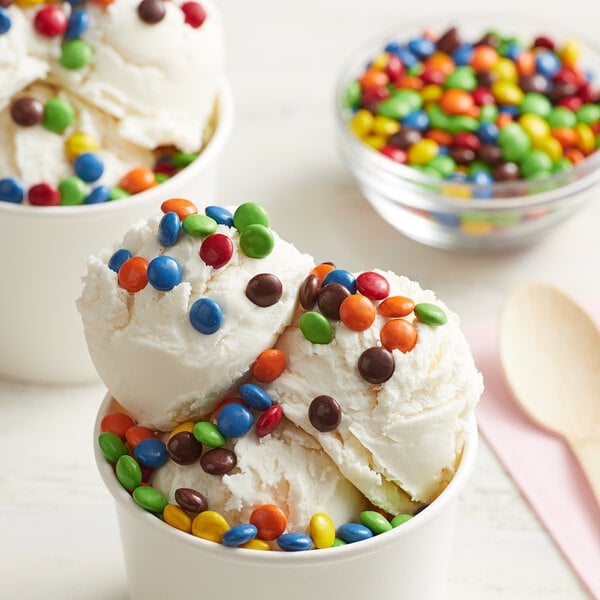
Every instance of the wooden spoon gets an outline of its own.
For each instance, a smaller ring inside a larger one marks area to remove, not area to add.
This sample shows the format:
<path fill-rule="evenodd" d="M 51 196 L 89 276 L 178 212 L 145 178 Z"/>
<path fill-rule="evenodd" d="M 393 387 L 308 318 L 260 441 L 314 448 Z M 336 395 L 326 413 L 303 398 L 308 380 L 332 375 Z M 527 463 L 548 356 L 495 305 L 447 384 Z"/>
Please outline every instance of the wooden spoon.
<path fill-rule="evenodd" d="M 563 292 L 551 286 L 540 283 L 531 283 L 518 288 L 507 301 L 501 316 L 499 331 L 499 355 L 506 378 L 516 401 L 535 423 L 563 437 L 572 449 L 586 475 L 597 500 L 600 505 L 600 331 L 588 314 Z"/>

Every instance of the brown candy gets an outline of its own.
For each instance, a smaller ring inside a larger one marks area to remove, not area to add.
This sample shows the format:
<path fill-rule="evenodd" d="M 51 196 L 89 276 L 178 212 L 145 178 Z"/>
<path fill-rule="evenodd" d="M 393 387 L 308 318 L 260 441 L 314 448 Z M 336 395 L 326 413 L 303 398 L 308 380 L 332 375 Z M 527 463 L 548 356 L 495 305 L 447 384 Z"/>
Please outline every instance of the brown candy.
<path fill-rule="evenodd" d="M 463 147 L 452 146 L 449 150 L 449 156 L 454 159 L 457 164 L 462 165 L 466 165 L 472 162 L 476 157 L 475 153 L 472 149 Z"/>
<path fill-rule="evenodd" d="M 263 307 L 268 307 L 278 302 L 282 295 L 283 290 L 281 281 L 275 275 L 266 273 L 256 275 L 248 282 L 245 293 L 249 300 L 258 306 Z"/>
<path fill-rule="evenodd" d="M 502 160 L 502 153 L 500 147 L 496 145 L 492 144 L 484 144 L 477 150 L 477 157 L 491 165 L 499 164 Z"/>
<path fill-rule="evenodd" d="M 490 88 L 498 79 L 498 75 L 491 71 L 483 71 L 477 73 L 476 76 L 478 84 L 478 87 L 486 88 Z"/>
<path fill-rule="evenodd" d="M 492 173 L 494 180 L 499 181 L 509 181 L 519 179 L 519 168 L 517 164 L 511 162 L 507 162 L 498 165 L 494 167 Z"/>
<path fill-rule="evenodd" d="M 572 83 L 561 81 L 556 81 L 548 95 L 549 99 L 554 103 L 558 102 L 562 99 L 569 96 L 573 96 L 577 94 L 578 90 L 577 86 Z"/>
<path fill-rule="evenodd" d="M 178 464 L 183 465 L 188 465 L 197 461 L 200 457 L 202 453 L 202 445 L 195 438 L 191 432 L 183 431 L 176 434 L 170 438 L 167 444 L 167 450 L 171 459 Z"/>
<path fill-rule="evenodd" d="M 408 147 L 422 139 L 422 135 L 419 130 L 409 127 L 404 127 L 388 139 L 388 144 L 395 147 L 406 150 Z"/>
<path fill-rule="evenodd" d="M 500 44 L 500 40 L 495 34 L 489 33 L 482 36 L 473 46 L 480 46 L 484 45 L 489 46 L 493 48 L 497 48 Z"/>
<path fill-rule="evenodd" d="M 381 347 L 373 347 L 364 351 L 359 358 L 358 363 L 358 369 L 360 374 L 363 379 L 370 383 L 377 384 L 385 382 L 392 377 L 395 369 L 395 362 L 392 354 L 387 350 Z"/>
<path fill-rule="evenodd" d="M 0 7 L 7 8 L 13 4 L 14 2 L 14 0 L 0 0 Z"/>
<path fill-rule="evenodd" d="M 175 492 L 175 499 L 178 505 L 183 509 L 191 513 L 197 513 L 202 512 L 208 509 L 208 503 L 206 498 L 199 492 L 191 488 L 178 488 Z"/>
<path fill-rule="evenodd" d="M 32 97 L 21 97 L 13 102 L 11 109 L 11 116 L 14 122 L 19 125 L 25 127 L 34 126 L 42 122 L 44 111 L 44 104 L 39 100 Z"/>
<path fill-rule="evenodd" d="M 317 276 L 313 274 L 309 274 L 302 283 L 299 290 L 299 301 L 302 307 L 306 310 L 310 310 L 315 306 L 319 292 L 321 288 L 321 284 Z"/>
<path fill-rule="evenodd" d="M 313 399 L 309 407 L 308 415 L 310 421 L 314 428 L 321 432 L 328 432 L 337 428 L 341 421 L 341 408 L 337 401 L 330 396 L 322 395 Z"/>
<path fill-rule="evenodd" d="M 141 20 L 149 24 L 155 24 L 161 21 L 165 17 L 166 11 L 163 0 L 142 0 L 137 8 L 138 14 Z"/>
<path fill-rule="evenodd" d="M 450 54 L 460 47 L 462 41 L 456 27 L 452 27 L 445 32 L 438 40 L 436 44 L 436 48 L 440 51 L 445 53 Z"/>
<path fill-rule="evenodd" d="M 340 306 L 344 299 L 350 296 L 350 291 L 344 286 L 338 283 L 331 283 L 322 288 L 319 293 L 317 301 L 319 309 L 324 316 L 331 320 L 340 320 Z"/>
<path fill-rule="evenodd" d="M 222 475 L 232 470 L 237 465 L 237 457 L 231 450 L 224 448 L 216 448 L 211 450 L 210 450 L 203 455 L 200 461 L 201 466 L 204 471 L 212 475 Z"/>
<path fill-rule="evenodd" d="M 546 94 L 549 90 L 549 82 L 544 76 L 539 73 L 535 73 L 528 76 L 523 76 L 519 78 L 519 86 L 524 93 L 535 93 Z"/>

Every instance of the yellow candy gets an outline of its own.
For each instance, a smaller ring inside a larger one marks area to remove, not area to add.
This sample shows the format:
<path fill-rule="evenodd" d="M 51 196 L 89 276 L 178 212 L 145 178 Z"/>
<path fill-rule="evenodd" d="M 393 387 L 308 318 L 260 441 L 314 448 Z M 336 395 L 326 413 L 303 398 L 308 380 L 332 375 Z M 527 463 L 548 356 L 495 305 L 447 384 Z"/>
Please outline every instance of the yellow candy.
<path fill-rule="evenodd" d="M 370 146 L 378 150 L 379 150 L 385 146 L 388 138 L 380 135 L 369 135 L 365 137 L 364 136 L 363 141 Z"/>
<path fill-rule="evenodd" d="M 578 123 L 574 128 L 577 134 L 578 141 L 577 141 L 576 145 L 579 150 L 585 154 L 592 152 L 595 148 L 595 137 L 593 131 L 590 126 L 584 123 Z"/>
<path fill-rule="evenodd" d="M 574 39 L 570 39 L 565 42 L 560 54 L 563 64 L 574 67 L 578 65 L 581 55 L 581 45 L 579 41 Z"/>
<path fill-rule="evenodd" d="M 462 232 L 468 235 L 475 236 L 483 236 L 489 234 L 493 229 L 493 223 L 489 221 L 483 220 L 465 220 L 461 222 L 460 228 Z M 434 494 L 434 498 L 442 492 L 444 490 L 440 490 Z"/>
<path fill-rule="evenodd" d="M 38 5 L 44 3 L 46 3 L 46 0 L 16 0 L 16 5 L 22 8 L 25 8 Z"/>
<path fill-rule="evenodd" d="M 471 190 L 468 186 L 457 184 L 450 184 L 442 186 L 441 191 L 444 196 L 463 199 L 469 199 L 472 197 Z"/>
<path fill-rule="evenodd" d="M 429 84 L 424 86 L 420 93 L 422 98 L 424 102 L 431 102 L 438 101 L 442 97 L 443 93 L 443 89 L 441 86 L 434 84 Z"/>
<path fill-rule="evenodd" d="M 309 526 L 309 534 L 313 541 L 314 545 L 318 548 L 327 548 L 331 547 L 335 539 L 335 527 L 333 522 L 328 515 L 321 513 L 316 513 L 311 518 Z"/>
<path fill-rule="evenodd" d="M 374 116 L 368 110 L 361 109 L 353 116 L 349 123 L 350 127 L 358 137 L 363 138 L 367 136 L 372 130 L 374 123 Z"/>
<path fill-rule="evenodd" d="M 172 504 L 168 504 L 163 511 L 163 517 L 166 523 L 167 523 L 173 527 L 188 533 L 192 531 L 192 521 L 190 517 L 181 507 Z"/>
<path fill-rule="evenodd" d="M 92 135 L 81 132 L 75 132 L 66 140 L 65 148 L 68 158 L 72 161 L 79 155 L 85 152 L 94 152 L 98 150 L 98 144 L 96 138 Z"/>
<path fill-rule="evenodd" d="M 389 61 L 389 55 L 387 52 L 383 52 L 376 57 L 373 61 L 371 67 L 377 70 L 385 70 L 388 65 Z"/>
<path fill-rule="evenodd" d="M 191 421 L 188 421 L 183 423 L 179 425 L 174 429 L 173 429 L 169 435 L 169 439 L 170 439 L 175 435 L 178 433 L 183 432 L 193 432 L 194 427 L 195 423 Z"/>
<path fill-rule="evenodd" d="M 407 162 L 414 165 L 424 165 L 428 163 L 437 156 L 439 149 L 439 145 L 434 140 L 428 139 L 423 139 L 409 146 L 407 157 Z"/>
<path fill-rule="evenodd" d="M 498 76 L 499 80 L 516 84 L 518 80 L 518 71 L 514 62 L 506 57 L 501 58 L 492 66 L 491 71 Z"/>
<path fill-rule="evenodd" d="M 399 122 L 394 119 L 388 117 L 380 116 L 376 116 L 374 120 L 373 129 L 373 133 L 383 136 L 390 136 L 396 133 L 400 130 L 400 126 Z"/>
<path fill-rule="evenodd" d="M 533 142 L 535 148 L 544 152 L 549 155 L 553 162 L 557 162 L 563 155 L 563 150 L 562 146 L 558 140 L 551 136 L 549 136 L 539 140 Z"/>
<path fill-rule="evenodd" d="M 544 139 L 549 137 L 550 133 L 550 127 L 546 120 L 534 114 L 524 114 L 519 118 L 518 122 L 532 140 L 533 144 Z"/>
<path fill-rule="evenodd" d="M 229 525 L 225 518 L 220 514 L 214 511 L 207 510 L 198 514 L 192 522 L 192 534 L 198 537 L 209 540 L 214 542 L 221 543 L 222 535 L 229 530 Z"/>
<path fill-rule="evenodd" d="M 499 104 L 513 105 L 517 105 L 521 103 L 523 99 L 523 91 L 515 84 L 506 80 L 501 80 L 494 83 L 491 88 L 492 94 Z"/>
<path fill-rule="evenodd" d="M 255 538 L 244 544 L 239 547 L 243 548 L 257 550 L 267 551 L 272 550 L 268 543 L 262 540 Z"/>

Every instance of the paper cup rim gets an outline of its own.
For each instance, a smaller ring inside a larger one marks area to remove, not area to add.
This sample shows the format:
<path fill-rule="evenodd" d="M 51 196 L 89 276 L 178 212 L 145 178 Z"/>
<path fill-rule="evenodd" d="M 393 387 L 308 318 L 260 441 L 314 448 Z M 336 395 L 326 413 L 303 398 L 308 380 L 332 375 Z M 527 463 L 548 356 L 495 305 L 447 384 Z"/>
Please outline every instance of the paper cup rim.
<path fill-rule="evenodd" d="M 430 522 L 436 520 L 446 509 L 450 508 L 464 487 L 472 471 L 477 453 L 478 433 L 476 419 L 474 413 L 469 417 L 466 430 L 467 434 L 462 457 L 458 469 L 447 487 L 439 497 L 414 518 L 393 530 L 363 541 L 338 547 L 305 552 L 265 552 L 229 547 L 199 538 L 170 526 L 137 505 L 127 491 L 119 484 L 112 467 L 102 454 L 97 443 L 102 417 L 106 414 L 113 399 L 111 395 L 107 393 L 99 409 L 94 427 L 94 452 L 96 464 L 104 483 L 120 509 L 126 511 L 131 519 L 135 520 L 142 527 L 160 528 L 163 535 L 173 536 L 173 541 L 188 545 L 191 552 L 211 553 L 213 558 L 236 563 L 253 564 L 265 566 L 271 565 L 304 566 L 327 563 L 332 564 L 349 560 L 393 547 L 403 538 L 409 537 Z"/>
<path fill-rule="evenodd" d="M 165 198 L 170 197 L 186 181 L 195 177 L 210 166 L 221 152 L 230 135 L 233 126 L 234 112 L 233 93 L 230 85 L 226 78 L 222 78 L 218 88 L 217 97 L 218 114 L 217 123 L 213 135 L 197 157 L 191 164 L 163 183 L 147 190 L 113 202 L 89 205 L 69 206 L 32 206 L 28 204 L 7 202 L 0 201 L 0 216 L 4 214 L 29 218 L 54 219 L 80 219 L 87 216 L 99 217 L 103 215 L 127 210 L 133 202 L 138 203 L 153 197 L 158 189 Z"/>

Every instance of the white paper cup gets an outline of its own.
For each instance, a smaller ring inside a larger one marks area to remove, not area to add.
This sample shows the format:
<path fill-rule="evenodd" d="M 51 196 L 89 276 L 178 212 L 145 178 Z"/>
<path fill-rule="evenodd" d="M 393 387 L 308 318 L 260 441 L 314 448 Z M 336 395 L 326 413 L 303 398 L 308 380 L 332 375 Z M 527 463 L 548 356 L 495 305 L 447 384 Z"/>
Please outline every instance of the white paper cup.
<path fill-rule="evenodd" d="M 223 600 L 257 599 L 264 600 L 323 600 L 338 598 L 345 600 L 388 599 L 433 600 L 444 598 L 446 582 L 457 503 L 474 465 L 477 447 L 478 433 L 474 415 L 469 422 L 465 450 L 458 470 L 447 488 L 428 508 L 398 528 L 370 539 L 341 547 L 301 552 L 284 552 L 235 549 L 201 539 L 175 529 L 138 507 L 118 482 L 111 466 L 102 455 L 97 443 L 101 419 L 110 409 L 112 398 L 108 395 L 101 406 L 94 430 L 95 458 L 103 481 L 115 500 L 131 600 L 196 600 L 207 597 Z"/>
<path fill-rule="evenodd" d="M 229 85 L 225 83 L 219 88 L 218 123 L 213 137 L 197 159 L 173 178 L 154 188 L 128 198 L 99 205 L 64 207 L 40 207 L 0 202 L 0 255 L 2 259 L 2 292 L 0 296 L 0 377 L 43 383 L 66 384 L 87 382 L 97 378 L 85 341 L 81 319 L 74 303 L 82 288 L 81 278 L 85 273 L 87 256 L 111 245 L 126 232 L 133 222 L 160 210 L 161 202 L 171 197 L 186 197 L 200 205 L 214 203 L 218 158 L 230 133 L 233 120 L 233 103 Z"/>

